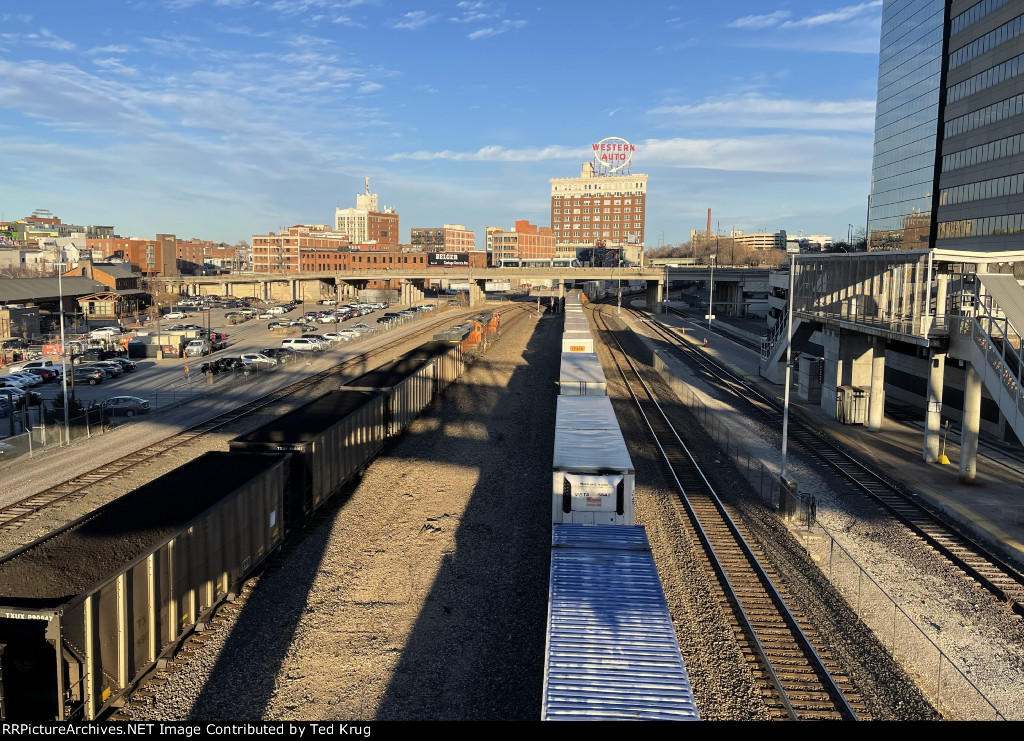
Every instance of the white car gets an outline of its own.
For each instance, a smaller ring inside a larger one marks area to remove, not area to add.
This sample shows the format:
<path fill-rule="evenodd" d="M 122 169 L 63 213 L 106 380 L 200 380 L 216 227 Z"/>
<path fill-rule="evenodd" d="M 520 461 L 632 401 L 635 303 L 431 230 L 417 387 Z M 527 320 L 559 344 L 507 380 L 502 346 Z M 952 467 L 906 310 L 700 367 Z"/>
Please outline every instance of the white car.
<path fill-rule="evenodd" d="M 332 314 L 326 314 L 318 318 L 318 322 L 321 324 L 338 323 L 338 317 Z"/>
<path fill-rule="evenodd" d="M 13 371 L 7 375 L 23 380 L 25 386 L 34 386 L 43 382 L 43 378 L 27 371 Z"/>
<path fill-rule="evenodd" d="M 285 307 L 281 306 L 269 307 L 268 312 L 274 315 L 278 315 L 286 313 Z"/>
<path fill-rule="evenodd" d="M 187 318 L 188 315 L 182 312 L 173 311 L 168 313 L 163 316 L 164 319 L 182 319 Z"/>
<path fill-rule="evenodd" d="M 263 311 L 257 315 L 257 319 L 271 319 L 276 315 L 272 312 L 268 310 L 267 311 Z"/>
<path fill-rule="evenodd" d="M 28 385 L 24 380 L 14 375 L 0 375 L 0 384 L 4 384 L 18 388 L 23 388 Z"/>
<path fill-rule="evenodd" d="M 261 353 L 248 353 L 240 355 L 240 357 L 243 362 L 254 364 L 261 366 L 275 366 L 278 364 L 278 360 L 270 357 Z"/>
<path fill-rule="evenodd" d="M 108 327 L 104 327 L 98 328 L 89 332 L 90 337 L 91 336 L 97 337 L 105 335 L 118 335 L 123 333 L 125 331 L 120 327 L 110 326 Z"/>
<path fill-rule="evenodd" d="M 373 327 L 367 324 L 363 323 L 357 324 L 348 329 L 358 332 L 362 334 L 368 333 L 373 331 Z"/>

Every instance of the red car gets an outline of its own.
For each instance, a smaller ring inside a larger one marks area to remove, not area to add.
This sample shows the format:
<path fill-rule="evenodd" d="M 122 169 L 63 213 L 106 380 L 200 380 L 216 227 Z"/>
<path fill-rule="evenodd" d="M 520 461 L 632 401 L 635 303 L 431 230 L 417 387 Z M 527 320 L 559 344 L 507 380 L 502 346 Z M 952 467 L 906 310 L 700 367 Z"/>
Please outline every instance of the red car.
<path fill-rule="evenodd" d="M 47 382 L 59 380 L 60 375 L 57 371 L 46 368 L 27 368 L 26 372 L 32 373 L 42 378 L 44 382 Z"/>

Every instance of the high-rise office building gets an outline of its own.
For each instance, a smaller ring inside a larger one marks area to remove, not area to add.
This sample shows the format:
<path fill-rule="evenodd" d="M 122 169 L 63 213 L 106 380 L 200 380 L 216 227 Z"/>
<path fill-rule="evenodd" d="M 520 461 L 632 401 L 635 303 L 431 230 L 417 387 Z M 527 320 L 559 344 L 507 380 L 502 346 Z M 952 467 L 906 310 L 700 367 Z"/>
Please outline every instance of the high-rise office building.
<path fill-rule="evenodd" d="M 1024 248 L 1024 154 L 1024 0 L 886 0 L 883 9 L 869 225 L 869 250 L 938 249 L 968 254 L 1003 253 Z"/>

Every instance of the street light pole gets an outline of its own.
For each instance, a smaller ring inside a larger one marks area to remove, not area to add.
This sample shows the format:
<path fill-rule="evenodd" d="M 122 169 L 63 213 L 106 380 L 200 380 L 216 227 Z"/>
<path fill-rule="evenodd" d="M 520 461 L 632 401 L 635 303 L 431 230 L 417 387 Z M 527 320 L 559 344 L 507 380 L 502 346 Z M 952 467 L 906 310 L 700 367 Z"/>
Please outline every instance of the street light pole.
<path fill-rule="evenodd" d="M 715 264 L 717 259 L 717 253 L 709 256 L 711 260 L 710 286 L 709 295 L 708 324 L 708 330 L 710 331 L 712 326 L 713 312 L 714 275 Z"/>
<path fill-rule="evenodd" d="M 785 481 L 787 470 L 787 454 L 788 432 L 789 406 L 792 365 L 792 345 L 795 275 L 795 253 L 791 255 L 790 266 L 789 298 L 788 305 L 787 352 L 785 375 L 784 408 L 781 456 L 781 467 L 780 476 Z"/>
<path fill-rule="evenodd" d="M 61 251 L 56 254 L 61 262 L 57 262 L 58 278 L 61 355 L 61 373 L 62 391 L 64 403 L 64 414 L 65 440 L 70 444 L 69 407 L 69 401 L 67 393 L 67 346 L 65 341 L 63 292 L 62 291 L 62 273 L 64 266 L 63 258 L 65 254 Z"/>

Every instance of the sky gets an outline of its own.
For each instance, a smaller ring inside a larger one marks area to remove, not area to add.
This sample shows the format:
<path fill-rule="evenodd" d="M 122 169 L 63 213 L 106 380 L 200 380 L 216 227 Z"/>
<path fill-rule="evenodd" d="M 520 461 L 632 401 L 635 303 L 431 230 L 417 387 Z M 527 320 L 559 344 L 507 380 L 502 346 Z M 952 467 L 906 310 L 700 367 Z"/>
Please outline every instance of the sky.
<path fill-rule="evenodd" d="M 352 208 L 368 176 L 371 191 L 400 215 L 400 241 L 408 244 L 410 228 L 462 224 L 476 231 L 480 249 L 486 225 L 511 228 L 519 218 L 550 226 L 550 178 L 577 177 L 600 139 L 620 136 L 636 146 L 631 172 L 648 174 L 647 247 L 683 242 L 712 215 L 712 229 L 824 234 L 840 239 L 866 223 L 882 0 L 848 4 L 827 0 L 612 3 L 604 0 L 500 3 L 469 0 L 5 0 L 0 6 L 0 220 L 14 220 L 46 208 L 67 223 L 113 225 L 119 235 L 150 237 L 159 232 L 232 243 L 296 224 L 333 224 L 335 208 Z"/>

